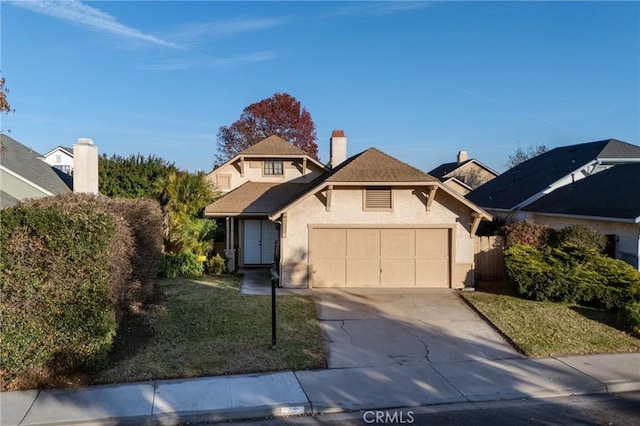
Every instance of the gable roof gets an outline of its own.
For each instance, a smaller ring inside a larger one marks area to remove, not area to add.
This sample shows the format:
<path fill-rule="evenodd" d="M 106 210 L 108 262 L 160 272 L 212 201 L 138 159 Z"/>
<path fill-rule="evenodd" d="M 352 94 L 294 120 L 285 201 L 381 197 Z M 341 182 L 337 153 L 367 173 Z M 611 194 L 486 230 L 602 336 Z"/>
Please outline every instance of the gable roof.
<path fill-rule="evenodd" d="M 247 156 L 309 156 L 309 154 L 301 149 L 289 143 L 277 136 L 273 135 L 253 145 L 238 153 L 238 155 Z"/>
<path fill-rule="evenodd" d="M 233 157 L 222 164 L 216 167 L 209 174 L 213 173 L 223 166 L 234 162 L 242 157 L 257 158 L 265 157 L 280 158 L 290 158 L 307 157 L 308 160 L 314 163 L 321 168 L 326 170 L 328 168 L 312 157 L 305 151 L 287 142 L 278 136 L 273 135 L 249 147 L 238 153 Z"/>
<path fill-rule="evenodd" d="M 213 203 L 205 207 L 204 215 L 208 217 L 246 215 L 256 215 L 265 216 L 276 210 L 286 201 L 300 193 L 306 188 L 308 184 L 292 183 L 278 183 L 246 182 L 246 183 L 228 193 Z"/>
<path fill-rule="evenodd" d="M 73 148 L 66 147 L 62 146 L 58 146 L 53 149 L 46 153 L 45 153 L 43 157 L 46 157 L 50 155 L 56 151 L 59 150 L 63 151 L 69 155 L 69 156 L 73 157 Z"/>
<path fill-rule="evenodd" d="M 51 166 L 40 159 L 41 155 L 6 135 L 1 134 L 0 137 L 4 151 L 1 155 L 0 166 L 16 175 L 20 176 L 23 180 L 36 185 L 53 194 L 63 194 L 71 191 L 70 186 L 66 184 Z"/>
<path fill-rule="evenodd" d="M 510 169 L 466 195 L 468 199 L 485 208 L 511 210 L 530 198 L 540 193 L 555 183 L 577 171 L 586 165 L 597 160 L 605 160 L 640 159 L 640 147 L 614 139 L 599 141 L 556 148 L 528 160 Z"/>
<path fill-rule="evenodd" d="M 373 183 L 388 182 L 392 183 L 399 182 L 435 182 L 437 179 L 375 148 L 369 148 L 369 149 L 348 159 L 332 170 L 322 179 L 327 182 L 369 182 Z"/>
<path fill-rule="evenodd" d="M 375 148 L 369 149 L 346 160 L 337 167 L 309 183 L 303 191 L 293 196 L 270 215 L 270 218 L 275 218 L 292 205 L 329 185 L 359 185 L 376 184 L 388 186 L 404 184 L 408 185 L 425 184 L 425 186 L 436 186 L 485 218 L 490 219 L 490 215 L 454 191 L 446 187 L 437 179 Z"/>
<path fill-rule="evenodd" d="M 431 175 L 441 180 L 447 179 L 447 175 L 468 164 L 469 163 L 473 163 L 484 169 L 495 176 L 499 176 L 497 172 L 475 159 L 469 159 L 460 163 L 456 162 L 444 163 L 440 165 L 428 172 Z"/>
<path fill-rule="evenodd" d="M 640 223 L 640 163 L 620 164 L 560 188 L 535 201 L 522 210 L 535 212 L 565 215 L 623 219 L 631 220 L 636 223 Z"/>

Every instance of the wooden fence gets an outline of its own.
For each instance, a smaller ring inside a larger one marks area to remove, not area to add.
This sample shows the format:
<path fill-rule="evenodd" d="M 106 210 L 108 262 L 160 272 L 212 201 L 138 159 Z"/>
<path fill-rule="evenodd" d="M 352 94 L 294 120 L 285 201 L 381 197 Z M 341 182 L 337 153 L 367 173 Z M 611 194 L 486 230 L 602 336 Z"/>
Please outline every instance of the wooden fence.
<path fill-rule="evenodd" d="M 504 270 L 504 238 L 500 236 L 481 237 L 475 236 L 475 262 L 476 274 L 475 279 L 479 281 L 494 281 L 503 280 L 505 275 Z"/>

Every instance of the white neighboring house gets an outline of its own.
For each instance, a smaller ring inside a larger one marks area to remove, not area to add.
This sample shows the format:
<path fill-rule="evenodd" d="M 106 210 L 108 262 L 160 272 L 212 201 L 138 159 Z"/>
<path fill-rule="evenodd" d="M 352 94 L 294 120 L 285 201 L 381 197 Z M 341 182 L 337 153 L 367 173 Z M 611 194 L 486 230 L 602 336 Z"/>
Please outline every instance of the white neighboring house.
<path fill-rule="evenodd" d="M 47 163 L 53 167 L 65 173 L 70 174 L 73 172 L 73 149 L 68 147 L 58 146 L 57 147 L 43 155 L 42 159 Z"/>
<path fill-rule="evenodd" d="M 0 208 L 11 207 L 26 199 L 39 198 L 73 192 L 78 192 L 98 194 L 98 149 L 90 139 L 80 138 L 74 146 L 76 165 L 73 177 L 42 161 L 42 156 L 28 147 L 6 135 L 0 133 L 0 140 L 2 148 L 2 155 L 0 155 Z"/>

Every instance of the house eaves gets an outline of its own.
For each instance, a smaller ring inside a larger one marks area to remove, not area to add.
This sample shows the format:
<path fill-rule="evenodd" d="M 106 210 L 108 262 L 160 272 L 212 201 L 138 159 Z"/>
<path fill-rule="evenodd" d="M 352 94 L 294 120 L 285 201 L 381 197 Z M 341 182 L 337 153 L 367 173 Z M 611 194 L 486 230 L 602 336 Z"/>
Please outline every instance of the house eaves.
<path fill-rule="evenodd" d="M 531 211 L 529 212 L 537 215 L 549 217 L 558 217 L 580 219 L 603 221 L 619 222 L 635 224 L 640 224 L 640 216 L 633 218 L 620 218 L 616 217 L 594 216 L 589 216 L 573 214 L 559 213 L 552 213 Z"/>
<path fill-rule="evenodd" d="M 350 181 L 346 182 L 338 182 L 334 181 L 328 182 L 323 182 L 307 191 L 299 197 L 291 201 L 275 212 L 269 215 L 269 219 L 273 221 L 277 219 L 284 213 L 307 198 L 326 190 L 330 187 L 364 187 L 373 185 L 378 186 L 405 187 L 415 187 L 436 188 L 445 192 L 470 209 L 480 215 L 480 217 L 486 220 L 491 221 L 493 217 L 487 212 L 437 180 L 432 181 L 389 182 L 366 182 L 368 181 L 354 182 Z"/>

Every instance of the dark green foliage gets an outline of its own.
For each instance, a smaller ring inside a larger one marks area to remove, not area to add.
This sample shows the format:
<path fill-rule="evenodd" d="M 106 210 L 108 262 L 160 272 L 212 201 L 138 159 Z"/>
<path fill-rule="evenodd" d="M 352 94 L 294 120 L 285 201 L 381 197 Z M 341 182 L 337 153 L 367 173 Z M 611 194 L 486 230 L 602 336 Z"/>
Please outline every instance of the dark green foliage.
<path fill-rule="evenodd" d="M 607 257 L 590 248 L 566 245 L 559 248 L 545 247 L 537 248 L 521 244 L 516 244 L 505 251 L 505 261 L 507 277 L 521 295 L 531 299 L 584 304 L 609 308 L 620 308 L 630 301 L 640 301 L 640 273 L 625 262 Z"/>
<path fill-rule="evenodd" d="M 184 253 L 164 253 L 161 260 L 159 272 L 159 277 L 174 278 L 182 277 L 187 278 L 193 278 L 201 276 L 204 274 L 204 267 L 203 262 L 199 261 L 196 254 L 182 252 Z"/>
<path fill-rule="evenodd" d="M 640 335 L 640 302 L 631 302 L 626 304 L 618 311 L 616 319 L 617 325 L 622 329 L 628 331 L 637 335 Z"/>
<path fill-rule="evenodd" d="M 103 363 L 108 353 L 120 319 L 130 307 L 140 303 L 154 291 L 161 245 L 161 212 L 156 202 L 147 200 L 115 200 L 83 194 L 69 194 L 29 201 L 2 211 L 0 241 L 0 274 L 2 298 L 0 302 L 0 312 L 3 329 L 0 338 L 0 370 L 3 388 L 30 388 L 65 383 L 66 375 L 82 369 L 97 369 Z"/>
<path fill-rule="evenodd" d="M 558 231 L 555 237 L 557 241 L 554 243 L 558 246 L 569 244 L 578 246 L 591 248 L 601 253 L 607 247 L 607 238 L 603 235 L 589 227 L 582 225 L 569 225 Z"/>
<path fill-rule="evenodd" d="M 178 170 L 174 164 L 154 155 L 145 156 L 140 154 L 125 157 L 118 155 L 108 156 L 104 154 L 99 157 L 99 189 L 101 194 L 112 197 L 135 198 L 145 197 L 150 198 L 155 198 L 155 189 L 154 184 L 156 180 Z"/>
<path fill-rule="evenodd" d="M 207 274 L 214 275 L 221 275 L 226 269 L 226 260 L 217 253 L 215 256 L 208 258 L 205 264 L 205 270 Z"/>
<path fill-rule="evenodd" d="M 110 294 L 109 257 L 110 247 L 116 235 L 116 222 L 110 214 L 83 206 L 72 208 L 54 205 L 37 209 L 24 204 L 3 210 L 1 217 L 2 232 L 0 238 L 0 272 L 2 299 L 0 311 L 3 330 L 0 339 L 0 367 L 4 384 L 33 369 L 46 366 L 56 369 L 69 369 L 98 366 L 104 361 L 116 331 L 116 311 Z"/>

